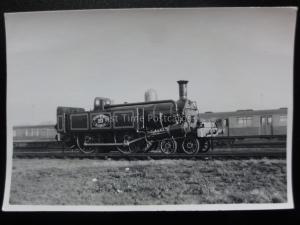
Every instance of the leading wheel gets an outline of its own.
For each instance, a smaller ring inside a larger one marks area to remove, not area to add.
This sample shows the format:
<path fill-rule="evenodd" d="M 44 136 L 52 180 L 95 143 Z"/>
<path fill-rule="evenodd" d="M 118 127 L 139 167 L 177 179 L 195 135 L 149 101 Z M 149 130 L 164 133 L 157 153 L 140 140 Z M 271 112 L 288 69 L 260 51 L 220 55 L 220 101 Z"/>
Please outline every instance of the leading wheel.
<path fill-rule="evenodd" d="M 160 148 L 162 152 L 162 153 L 167 154 L 174 154 L 176 152 L 177 148 L 177 144 L 176 140 L 175 140 L 171 138 L 169 139 L 163 139 L 160 144 Z"/>
<path fill-rule="evenodd" d="M 197 154 L 200 148 L 200 146 L 199 142 L 197 138 L 188 137 L 184 139 L 182 143 L 182 149 L 184 152 L 185 153 L 189 155 Z"/>
<path fill-rule="evenodd" d="M 76 139 L 76 144 L 80 151 L 85 154 L 89 154 L 93 153 L 96 149 L 95 147 L 89 146 L 84 146 L 84 143 L 92 143 L 92 138 L 88 136 L 77 136 Z"/>

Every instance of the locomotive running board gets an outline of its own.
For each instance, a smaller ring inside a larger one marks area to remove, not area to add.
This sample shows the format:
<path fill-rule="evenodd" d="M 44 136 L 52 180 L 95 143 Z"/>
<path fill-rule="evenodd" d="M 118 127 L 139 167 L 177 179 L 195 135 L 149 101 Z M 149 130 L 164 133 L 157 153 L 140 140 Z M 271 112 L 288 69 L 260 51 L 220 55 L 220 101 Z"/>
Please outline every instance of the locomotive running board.
<path fill-rule="evenodd" d="M 84 146 L 128 146 L 127 144 L 121 143 L 84 143 Z"/>
<path fill-rule="evenodd" d="M 83 145 L 88 147 L 89 146 L 128 146 L 133 143 L 141 140 L 145 138 L 143 137 L 139 137 L 141 138 L 134 139 L 134 140 L 123 143 L 84 143 Z"/>

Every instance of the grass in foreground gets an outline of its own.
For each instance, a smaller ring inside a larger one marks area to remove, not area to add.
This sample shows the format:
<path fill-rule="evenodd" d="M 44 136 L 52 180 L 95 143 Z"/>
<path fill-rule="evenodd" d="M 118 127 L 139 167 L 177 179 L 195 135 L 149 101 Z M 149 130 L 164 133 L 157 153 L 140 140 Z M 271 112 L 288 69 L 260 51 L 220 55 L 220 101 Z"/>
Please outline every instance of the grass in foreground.
<path fill-rule="evenodd" d="M 60 159 L 13 159 L 13 167 L 10 204 L 51 205 L 119 205 L 128 204 L 132 205 L 143 204 L 188 204 L 221 203 L 279 203 L 287 201 L 286 175 L 286 160 L 265 159 L 257 160 L 215 160 L 203 161 L 181 160 L 124 161 Z"/>

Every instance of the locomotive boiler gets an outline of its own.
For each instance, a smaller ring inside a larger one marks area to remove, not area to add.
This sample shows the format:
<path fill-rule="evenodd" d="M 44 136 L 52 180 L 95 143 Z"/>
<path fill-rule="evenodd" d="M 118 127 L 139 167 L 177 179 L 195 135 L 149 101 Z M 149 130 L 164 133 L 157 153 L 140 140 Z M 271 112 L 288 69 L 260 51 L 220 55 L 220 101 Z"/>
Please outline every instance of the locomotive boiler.
<path fill-rule="evenodd" d="M 114 148 L 125 154 L 143 152 L 147 152 L 158 147 L 166 154 L 171 154 L 178 151 L 182 151 L 187 154 L 195 154 L 201 151 L 207 151 L 209 147 L 207 142 L 197 131 L 201 127 L 196 103 L 187 98 L 187 85 L 188 81 L 178 80 L 179 90 L 179 100 L 176 101 L 172 100 L 150 101 L 133 103 L 117 104 L 113 104 L 109 98 L 104 98 L 96 97 L 94 101 L 94 109 L 90 111 L 86 111 L 82 108 L 62 107 L 57 107 L 57 123 L 56 128 L 59 135 L 57 139 L 64 142 L 68 147 L 75 147 L 84 153 L 91 153 L 95 151 L 109 151 Z"/>

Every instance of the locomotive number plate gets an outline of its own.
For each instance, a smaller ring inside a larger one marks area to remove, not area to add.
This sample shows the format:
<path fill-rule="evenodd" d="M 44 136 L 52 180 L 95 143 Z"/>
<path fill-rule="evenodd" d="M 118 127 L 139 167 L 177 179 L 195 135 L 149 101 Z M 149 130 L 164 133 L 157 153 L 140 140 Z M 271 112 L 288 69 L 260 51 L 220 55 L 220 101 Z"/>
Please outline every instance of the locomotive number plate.
<path fill-rule="evenodd" d="M 91 114 L 91 126 L 92 130 L 93 128 L 95 129 L 100 128 L 98 129 L 103 128 L 110 128 L 111 126 L 110 118 L 110 114 L 108 113 L 100 113 L 95 114 Z"/>

